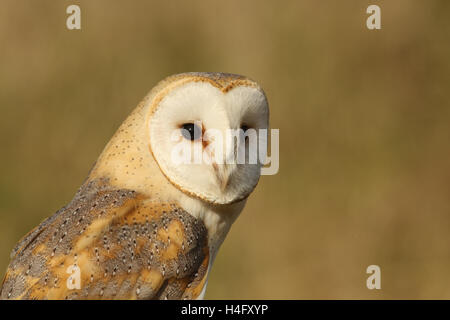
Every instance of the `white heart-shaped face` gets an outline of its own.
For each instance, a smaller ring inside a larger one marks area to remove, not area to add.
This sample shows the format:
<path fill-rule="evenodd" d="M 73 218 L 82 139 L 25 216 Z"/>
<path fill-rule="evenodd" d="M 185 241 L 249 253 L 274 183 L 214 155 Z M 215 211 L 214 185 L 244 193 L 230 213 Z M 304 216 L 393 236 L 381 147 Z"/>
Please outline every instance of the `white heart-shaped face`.
<path fill-rule="evenodd" d="M 261 89 L 251 86 L 236 86 L 226 93 L 208 82 L 193 81 L 174 88 L 164 96 L 154 110 L 148 124 L 151 150 L 161 170 L 168 179 L 183 192 L 213 204 L 228 204 L 244 199 L 249 195 L 259 181 L 262 157 L 258 155 L 259 145 L 267 143 L 268 113 L 268 104 L 265 96 Z"/>

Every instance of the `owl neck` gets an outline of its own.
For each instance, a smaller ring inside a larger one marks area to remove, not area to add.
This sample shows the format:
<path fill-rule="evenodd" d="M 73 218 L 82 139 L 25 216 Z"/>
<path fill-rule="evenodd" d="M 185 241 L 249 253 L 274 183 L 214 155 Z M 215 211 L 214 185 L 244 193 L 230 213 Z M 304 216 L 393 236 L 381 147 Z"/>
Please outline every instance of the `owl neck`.
<path fill-rule="evenodd" d="M 219 249 L 232 225 L 239 215 L 244 207 L 246 202 L 246 199 L 236 203 L 227 205 L 210 205 L 198 199 L 192 198 L 186 195 L 182 195 L 178 200 L 181 207 L 195 217 L 203 222 L 208 231 L 208 243 L 210 251 L 211 263 L 214 259 Z"/>

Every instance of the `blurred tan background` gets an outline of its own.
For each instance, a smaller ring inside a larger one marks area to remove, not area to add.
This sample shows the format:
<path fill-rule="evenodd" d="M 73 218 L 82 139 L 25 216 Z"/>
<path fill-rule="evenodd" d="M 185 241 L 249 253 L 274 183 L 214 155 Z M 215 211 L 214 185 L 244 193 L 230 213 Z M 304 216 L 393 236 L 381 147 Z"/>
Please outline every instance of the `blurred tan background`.
<path fill-rule="evenodd" d="M 156 82 L 170 74 L 188 71 L 218 71 L 244 74 L 258 81 L 265 88 L 270 103 L 272 128 L 280 128 L 280 170 L 277 176 L 263 176 L 242 215 L 233 227 L 218 256 L 209 283 L 207 299 L 245 298 L 307 299 L 326 298 L 450 298 L 450 1 L 397 0 L 393 1 L 191 1 L 66 1 L 0 0 L 0 278 L 6 269 L 10 251 L 19 238 L 45 218 L 70 201 L 104 146 L 119 125 Z M 82 31 L 66 30 L 66 6 L 79 4 L 82 11 Z M 366 28 L 366 7 L 371 4 L 381 5 L 382 30 L 372 32 Z M 371 264 L 380 265 L 382 274 L 382 289 L 371 291 L 366 288 L 366 267 Z"/>

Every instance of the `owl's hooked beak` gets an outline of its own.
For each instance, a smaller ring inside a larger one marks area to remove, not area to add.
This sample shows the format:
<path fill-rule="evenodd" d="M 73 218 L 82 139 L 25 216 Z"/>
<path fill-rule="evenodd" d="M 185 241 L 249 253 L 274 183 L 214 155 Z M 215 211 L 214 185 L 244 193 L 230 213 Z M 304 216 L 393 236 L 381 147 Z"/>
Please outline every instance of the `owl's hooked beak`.
<path fill-rule="evenodd" d="M 231 175 L 231 171 L 228 164 L 218 164 L 214 162 L 212 164 L 216 174 L 216 176 L 218 180 L 220 185 L 220 189 L 223 191 L 225 190 L 228 184 Z"/>
<path fill-rule="evenodd" d="M 208 148 L 210 141 L 203 141 L 203 146 L 207 152 L 211 160 L 211 163 L 215 173 L 215 175 L 219 183 L 221 191 L 225 191 L 228 185 L 231 176 L 234 170 L 235 165 L 234 162 L 229 163 L 230 158 L 231 159 L 235 160 L 236 156 L 236 147 L 232 148 L 223 152 L 223 159 L 220 160 L 220 162 L 216 161 L 215 152 L 214 148 Z"/>

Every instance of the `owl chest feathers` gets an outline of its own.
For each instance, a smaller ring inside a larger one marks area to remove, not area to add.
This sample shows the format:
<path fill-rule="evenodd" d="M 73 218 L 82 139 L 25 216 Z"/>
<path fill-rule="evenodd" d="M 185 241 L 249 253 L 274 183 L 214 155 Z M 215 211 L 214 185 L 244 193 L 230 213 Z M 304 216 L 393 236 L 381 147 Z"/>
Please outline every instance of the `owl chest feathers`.
<path fill-rule="evenodd" d="M 224 215 L 199 203 L 194 199 L 182 199 L 178 202 L 163 201 L 142 195 L 133 190 L 111 188 L 106 179 L 91 181 L 85 184 L 68 205 L 43 222 L 20 241 L 12 252 L 12 260 L 7 272 L 1 292 L 1 299 L 85 299 L 131 299 L 164 299 L 197 298 L 204 294 L 209 270 L 218 248 L 223 240 L 232 222 L 233 217 Z M 68 286 L 68 279 L 74 267 L 79 269 L 80 283 L 79 289 Z"/>

